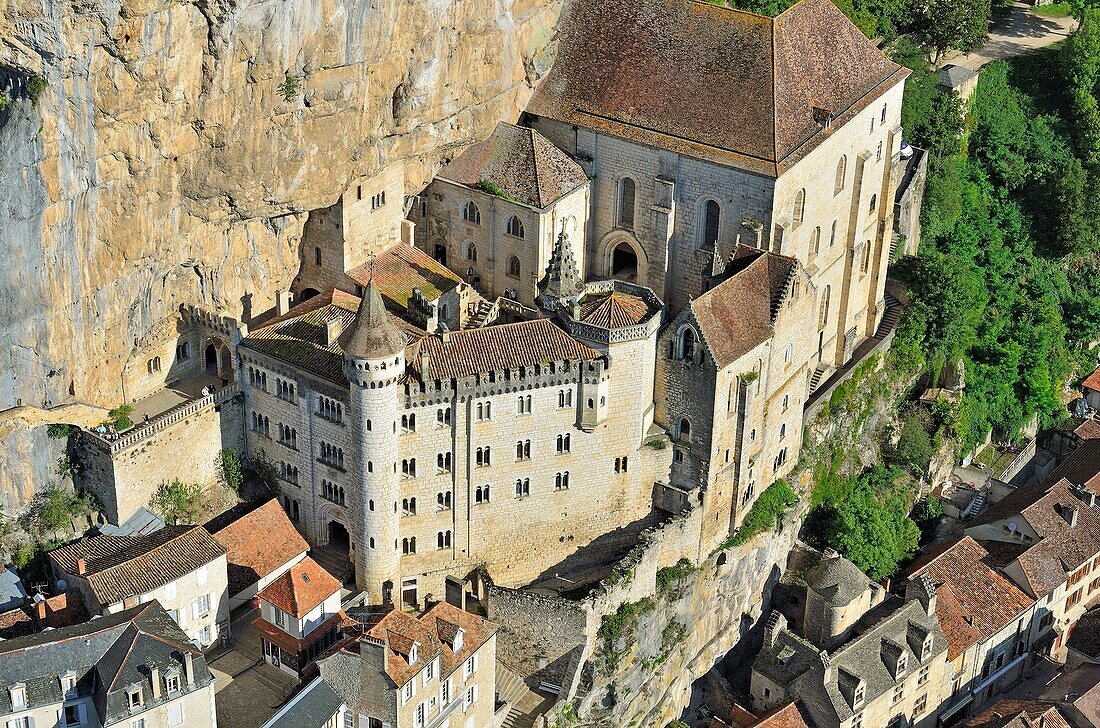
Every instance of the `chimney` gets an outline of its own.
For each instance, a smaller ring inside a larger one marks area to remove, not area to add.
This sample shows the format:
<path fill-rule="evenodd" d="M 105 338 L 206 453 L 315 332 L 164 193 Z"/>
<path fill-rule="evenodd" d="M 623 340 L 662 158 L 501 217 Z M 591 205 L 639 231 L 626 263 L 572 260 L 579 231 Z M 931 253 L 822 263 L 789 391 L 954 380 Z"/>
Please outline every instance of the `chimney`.
<path fill-rule="evenodd" d="M 150 679 L 152 687 L 152 692 L 154 700 L 161 698 L 161 685 L 159 668 L 151 665 L 149 668 Z"/>
<path fill-rule="evenodd" d="M 1082 488 L 1080 492 L 1080 498 L 1087 506 L 1092 507 L 1096 505 L 1096 499 L 1097 495 L 1096 492 L 1088 488 Z"/>
<path fill-rule="evenodd" d="M 430 360 L 428 352 L 425 346 L 421 346 L 419 353 L 419 366 L 421 375 L 426 376 L 429 368 Z"/>
<path fill-rule="evenodd" d="M 279 316 L 286 314 L 290 308 L 291 296 L 289 291 L 278 291 L 276 295 L 276 314 Z"/>
<path fill-rule="evenodd" d="M 385 641 L 366 633 L 359 638 L 359 650 L 361 659 L 366 663 L 374 667 L 384 674 L 387 666 L 387 651 Z"/>
<path fill-rule="evenodd" d="M 86 560 L 82 557 L 77 558 L 77 575 L 85 575 L 87 571 Z"/>
<path fill-rule="evenodd" d="M 187 686 L 193 685 L 195 680 L 194 672 L 193 659 L 192 653 L 189 650 L 184 652 L 184 675 Z"/>
<path fill-rule="evenodd" d="M 325 331 L 325 345 L 330 346 L 334 345 L 342 332 L 340 321 L 337 319 L 327 321 Z"/>
<path fill-rule="evenodd" d="M 34 600 L 35 604 L 34 605 L 36 617 L 39 622 L 44 622 L 47 617 L 47 600 L 40 594 L 36 594 Z"/>
<path fill-rule="evenodd" d="M 1061 515 L 1071 528 L 1076 527 L 1079 515 L 1079 507 L 1075 504 L 1062 505 L 1061 511 Z"/>

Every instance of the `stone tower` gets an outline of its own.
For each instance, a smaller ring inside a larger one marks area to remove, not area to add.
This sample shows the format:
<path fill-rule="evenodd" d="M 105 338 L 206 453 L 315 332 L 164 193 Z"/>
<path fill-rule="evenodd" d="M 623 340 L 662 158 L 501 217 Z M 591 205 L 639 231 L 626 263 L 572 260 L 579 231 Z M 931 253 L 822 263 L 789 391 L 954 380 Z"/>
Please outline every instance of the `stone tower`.
<path fill-rule="evenodd" d="M 870 580 L 856 565 L 833 550 L 826 549 L 820 562 L 807 574 L 803 632 L 805 638 L 819 648 L 830 650 L 845 642 L 850 635 L 856 623 L 870 608 L 882 601 L 881 589 Z"/>
<path fill-rule="evenodd" d="M 397 471 L 398 441 L 396 426 L 398 407 L 398 380 L 404 370 L 405 337 L 390 319 L 378 290 L 371 279 L 366 286 L 354 322 L 341 338 L 344 355 L 344 371 L 349 381 L 351 442 L 355 452 L 351 481 L 357 485 L 358 492 L 353 497 L 355 553 L 354 563 L 357 586 L 365 591 L 371 605 L 392 601 L 400 573 L 399 518 L 396 507 L 399 496 L 399 484 Z"/>

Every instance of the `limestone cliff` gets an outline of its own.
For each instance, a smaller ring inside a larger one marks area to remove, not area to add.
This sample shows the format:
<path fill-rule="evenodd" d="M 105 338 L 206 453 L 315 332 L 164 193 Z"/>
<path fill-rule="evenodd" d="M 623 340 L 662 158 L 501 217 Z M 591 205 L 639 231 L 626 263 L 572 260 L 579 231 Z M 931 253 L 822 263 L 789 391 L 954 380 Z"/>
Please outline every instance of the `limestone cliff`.
<path fill-rule="evenodd" d="M 236 315 L 265 310 L 297 271 L 297 245 L 307 211 L 332 204 L 351 179 L 391 163 L 405 164 L 409 192 L 418 190 L 453 147 L 486 135 L 498 119 L 516 119 L 534 83 L 553 60 L 553 31 L 561 0 L 60 0 L 0 0 L 0 68 L 6 78 L 40 76 L 49 83 L 36 104 L 23 96 L 0 116 L 0 411 L 18 404 L 49 407 L 69 401 L 112 406 L 123 400 L 120 370 L 147 337 L 185 302 Z M 12 504 L 13 484 L 43 470 L 35 457 L 43 438 L 19 431 L 0 443 L 0 499 Z"/>

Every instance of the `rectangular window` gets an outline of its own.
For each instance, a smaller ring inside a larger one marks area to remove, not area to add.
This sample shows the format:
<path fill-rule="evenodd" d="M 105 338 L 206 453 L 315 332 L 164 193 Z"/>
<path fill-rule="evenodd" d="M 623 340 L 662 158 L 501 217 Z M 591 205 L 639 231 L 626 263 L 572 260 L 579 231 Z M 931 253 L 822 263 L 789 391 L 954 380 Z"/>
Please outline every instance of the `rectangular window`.
<path fill-rule="evenodd" d="M 172 727 L 182 725 L 184 720 L 183 704 L 179 701 L 171 703 L 168 707 L 168 725 Z"/>
<path fill-rule="evenodd" d="M 286 618 L 285 613 L 281 610 L 275 607 L 274 612 L 276 626 L 280 628 L 286 628 Z"/>
<path fill-rule="evenodd" d="M 922 715 L 925 712 L 927 704 L 927 695 L 921 695 L 915 703 L 914 708 L 914 717 Z"/>

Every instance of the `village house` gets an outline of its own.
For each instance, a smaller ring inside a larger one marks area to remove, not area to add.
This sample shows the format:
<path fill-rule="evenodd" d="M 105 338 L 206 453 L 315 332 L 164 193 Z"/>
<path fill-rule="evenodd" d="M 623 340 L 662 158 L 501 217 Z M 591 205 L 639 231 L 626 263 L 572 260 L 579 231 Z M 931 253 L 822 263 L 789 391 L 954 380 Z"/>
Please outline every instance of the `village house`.
<path fill-rule="evenodd" d="M 355 718 L 341 697 L 319 674 L 311 680 L 278 710 L 261 728 L 346 728 L 354 725 Z"/>
<path fill-rule="evenodd" d="M 92 615 L 108 615 L 156 600 L 188 635 L 205 649 L 214 645 L 220 637 L 229 638 L 229 614 L 226 551 L 200 526 L 167 526 L 148 535 L 95 535 L 48 552 L 47 556 L 55 576 L 80 592 L 84 605 Z"/>
<path fill-rule="evenodd" d="M 345 616 L 341 609 L 341 584 L 310 558 L 306 557 L 275 579 L 259 593 L 260 615 L 253 623 L 261 637 L 263 658 L 269 663 L 299 677 L 313 661 L 339 639 L 341 624 Z"/>
<path fill-rule="evenodd" d="M 309 546 L 293 526 L 278 500 L 274 499 L 223 526 L 218 523 L 205 525 L 215 540 L 226 550 L 229 608 L 234 609 L 256 597 L 259 592 L 306 557 Z M 229 516 L 237 515 L 231 510 Z"/>
<path fill-rule="evenodd" d="M 112 613 L 85 623 L 0 642 L 0 720 L 9 728 L 32 728 L 36 726 L 154 728 L 216 728 L 213 676 L 202 654 L 159 604 L 149 603 Z"/>
<path fill-rule="evenodd" d="M 830 552 L 807 576 L 807 597 L 801 637 L 788 628 L 786 618 L 774 611 L 766 623 L 763 646 L 752 666 L 750 690 L 755 710 L 766 711 L 798 699 L 816 728 L 904 728 L 936 725 L 936 712 L 948 688 L 947 640 L 936 619 L 937 595 L 928 579 L 916 580 L 903 598 L 883 598 L 859 569 L 839 555 Z"/>
<path fill-rule="evenodd" d="M 500 723 L 496 710 L 496 625 L 444 602 L 437 604 L 419 617 L 393 610 L 375 625 L 349 640 L 318 662 L 321 677 L 339 694 L 356 721 L 344 724 L 350 728 L 421 728 L 448 726 L 452 728 L 489 728 Z"/>
<path fill-rule="evenodd" d="M 964 723 L 965 728 L 1071 728 L 1071 725 L 1058 707 L 1053 703 L 1041 701 L 1002 700 Z"/>

